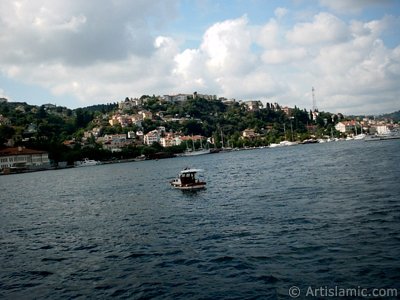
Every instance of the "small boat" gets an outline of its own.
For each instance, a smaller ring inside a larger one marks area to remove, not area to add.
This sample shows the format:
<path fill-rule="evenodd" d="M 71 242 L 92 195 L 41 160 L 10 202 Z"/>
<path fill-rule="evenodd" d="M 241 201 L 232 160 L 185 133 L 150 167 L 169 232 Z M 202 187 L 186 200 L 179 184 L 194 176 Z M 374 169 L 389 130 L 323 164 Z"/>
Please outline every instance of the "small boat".
<path fill-rule="evenodd" d="M 87 158 L 86 158 L 82 161 L 78 161 L 74 163 L 75 167 L 82 167 L 98 165 L 100 164 L 100 162 L 95 160 L 90 160 Z"/>
<path fill-rule="evenodd" d="M 146 156 L 145 155 L 141 155 L 139 156 L 133 159 L 135 160 L 132 161 L 139 162 L 137 161 L 142 161 L 146 160 Z"/>
<path fill-rule="evenodd" d="M 186 190 L 195 190 L 204 189 L 206 185 L 206 182 L 200 181 L 201 180 L 195 178 L 195 174 L 198 172 L 203 171 L 199 169 L 193 169 L 187 168 L 183 170 L 182 170 L 177 178 L 170 182 L 173 187 L 177 189 Z"/>
<path fill-rule="evenodd" d="M 364 140 L 366 138 L 366 134 L 361 134 L 363 133 L 356 135 L 352 138 L 355 140 Z"/>

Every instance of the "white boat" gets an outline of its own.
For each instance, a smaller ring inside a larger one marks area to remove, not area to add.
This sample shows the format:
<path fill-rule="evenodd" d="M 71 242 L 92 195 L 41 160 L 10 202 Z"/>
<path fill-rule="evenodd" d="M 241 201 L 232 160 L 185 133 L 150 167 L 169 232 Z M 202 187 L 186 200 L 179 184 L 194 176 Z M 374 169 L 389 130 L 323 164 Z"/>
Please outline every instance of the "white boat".
<path fill-rule="evenodd" d="M 274 143 L 272 143 L 268 146 L 271 148 L 278 147 L 293 146 L 298 144 L 298 142 L 294 142 L 288 141 L 284 140 L 286 141 L 282 141 L 278 144 Z"/>
<path fill-rule="evenodd" d="M 192 138 L 192 148 L 190 149 L 187 144 L 187 141 L 186 143 L 187 149 L 182 153 L 175 155 L 178 156 L 194 156 L 206 154 L 210 154 L 211 153 L 210 149 L 204 149 L 202 143 L 201 139 L 200 142 L 200 148 L 196 150 L 195 148 L 194 141 Z"/>
<path fill-rule="evenodd" d="M 388 134 L 370 135 L 366 136 L 365 141 L 376 141 L 385 140 L 400 139 L 400 133 L 396 132 L 392 132 Z"/>
<path fill-rule="evenodd" d="M 210 149 L 200 149 L 198 150 L 188 150 L 182 153 L 177 155 L 178 156 L 194 156 L 206 154 L 210 154 Z"/>
<path fill-rule="evenodd" d="M 280 142 L 281 145 L 286 146 L 291 146 L 298 145 L 298 142 L 286 141 L 287 140 Z"/>
<path fill-rule="evenodd" d="M 206 186 L 206 182 L 201 181 L 195 178 L 195 174 L 204 170 L 199 169 L 191 169 L 187 168 L 183 170 L 182 170 L 177 178 L 170 182 L 170 183 L 174 188 L 184 190 L 195 190 L 204 189 Z"/>
<path fill-rule="evenodd" d="M 146 160 L 146 156 L 145 155 L 141 155 L 137 157 L 134 159 L 135 162 L 142 161 Z"/>
<path fill-rule="evenodd" d="M 78 161 L 74 163 L 74 166 L 77 167 L 82 167 L 98 165 L 100 164 L 100 162 L 95 160 L 90 160 L 87 158 L 86 158 L 82 161 Z"/>
<path fill-rule="evenodd" d="M 354 140 L 361 140 L 365 139 L 366 135 L 367 134 L 359 134 L 354 136 Z"/>
<path fill-rule="evenodd" d="M 272 143 L 268 146 L 271 148 L 280 147 L 281 145 L 276 143 Z"/>

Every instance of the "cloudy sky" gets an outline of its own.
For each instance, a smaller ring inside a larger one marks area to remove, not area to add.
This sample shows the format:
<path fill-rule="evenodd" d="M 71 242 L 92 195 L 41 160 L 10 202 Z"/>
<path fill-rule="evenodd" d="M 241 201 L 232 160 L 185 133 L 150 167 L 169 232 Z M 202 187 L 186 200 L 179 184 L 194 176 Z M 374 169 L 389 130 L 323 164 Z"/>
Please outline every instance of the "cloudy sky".
<path fill-rule="evenodd" d="M 12 101 L 23 101 L 37 105 L 52 103 L 73 108 L 122 100 L 126 97 L 139 97 L 144 94 L 157 95 L 198 92 L 242 100 L 256 99 L 309 109 L 312 105 L 311 90 L 314 86 L 318 109 L 323 111 L 340 112 L 347 114 L 376 114 L 400 110 L 400 0 L 294 0 L 290 1 L 252 0 L 26 0 L 0 0 L 0 97 L 5 97 Z"/>

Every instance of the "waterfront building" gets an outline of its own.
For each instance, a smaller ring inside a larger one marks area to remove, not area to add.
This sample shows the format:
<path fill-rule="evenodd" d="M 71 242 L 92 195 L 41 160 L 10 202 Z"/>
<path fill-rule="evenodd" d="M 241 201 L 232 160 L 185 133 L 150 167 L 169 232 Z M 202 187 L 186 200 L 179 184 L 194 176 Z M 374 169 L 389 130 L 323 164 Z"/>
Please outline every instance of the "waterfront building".
<path fill-rule="evenodd" d="M 42 168 L 46 168 L 50 167 L 50 162 L 48 157 L 48 153 L 44 151 L 29 149 L 22 147 L 14 147 L 0 150 L 0 170 L 15 168 L 34 169 Z"/>

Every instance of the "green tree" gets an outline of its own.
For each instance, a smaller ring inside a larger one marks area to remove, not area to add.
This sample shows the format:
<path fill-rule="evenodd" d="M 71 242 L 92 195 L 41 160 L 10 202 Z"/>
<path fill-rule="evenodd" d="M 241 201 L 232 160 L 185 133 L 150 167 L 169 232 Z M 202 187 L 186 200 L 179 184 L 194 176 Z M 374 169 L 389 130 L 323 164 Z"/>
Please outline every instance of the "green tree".
<path fill-rule="evenodd" d="M 10 139 L 14 136 L 15 132 L 15 130 L 13 127 L 6 125 L 0 125 L 0 147 L 6 143 L 8 139 Z"/>

